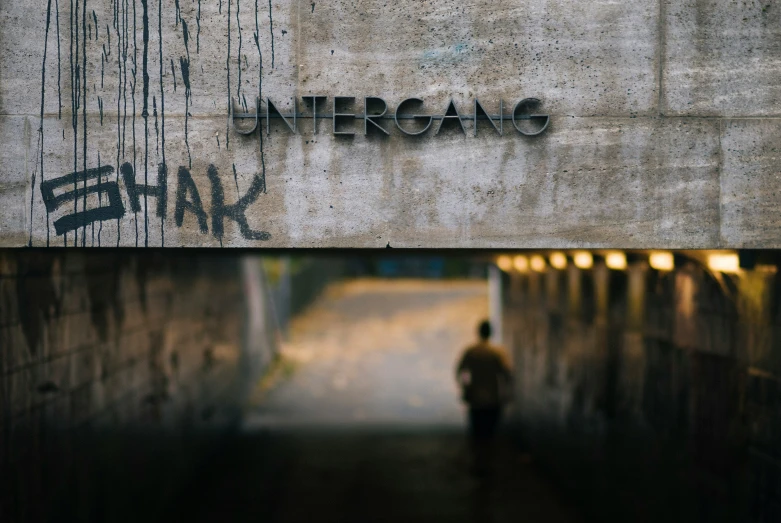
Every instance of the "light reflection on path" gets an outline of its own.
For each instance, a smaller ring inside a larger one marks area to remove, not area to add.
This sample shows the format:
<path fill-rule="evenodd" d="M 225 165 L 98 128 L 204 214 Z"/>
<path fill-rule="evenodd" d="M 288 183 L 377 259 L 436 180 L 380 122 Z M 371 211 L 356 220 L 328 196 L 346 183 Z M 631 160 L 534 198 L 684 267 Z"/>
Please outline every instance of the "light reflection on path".
<path fill-rule="evenodd" d="M 290 341 L 284 344 L 283 353 L 286 359 L 295 362 L 295 370 L 289 380 L 281 383 L 249 412 L 247 428 L 273 424 L 402 424 L 452 426 L 463 424 L 463 414 L 453 376 L 453 369 L 459 352 L 474 339 L 475 325 L 487 315 L 487 287 L 484 281 L 355 280 L 334 285 L 308 310 L 292 322 Z"/>

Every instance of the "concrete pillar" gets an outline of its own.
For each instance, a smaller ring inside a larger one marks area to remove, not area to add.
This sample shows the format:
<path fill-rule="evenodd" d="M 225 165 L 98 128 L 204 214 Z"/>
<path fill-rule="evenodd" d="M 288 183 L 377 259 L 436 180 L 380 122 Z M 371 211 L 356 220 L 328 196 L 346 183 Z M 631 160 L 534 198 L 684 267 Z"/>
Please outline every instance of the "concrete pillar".
<path fill-rule="evenodd" d="M 260 257 L 249 255 L 241 258 L 241 269 L 245 300 L 245 316 L 244 329 L 241 349 L 243 364 L 241 369 L 245 394 L 249 394 L 256 380 L 271 357 L 269 343 L 268 329 L 274 326 L 267 326 L 266 296 L 264 292 L 265 280 L 262 270 Z"/>
<path fill-rule="evenodd" d="M 502 271 L 494 264 L 488 265 L 488 284 L 489 306 L 489 318 L 493 328 L 494 334 L 493 338 L 495 343 L 502 343 L 503 339 L 502 316 Z"/>

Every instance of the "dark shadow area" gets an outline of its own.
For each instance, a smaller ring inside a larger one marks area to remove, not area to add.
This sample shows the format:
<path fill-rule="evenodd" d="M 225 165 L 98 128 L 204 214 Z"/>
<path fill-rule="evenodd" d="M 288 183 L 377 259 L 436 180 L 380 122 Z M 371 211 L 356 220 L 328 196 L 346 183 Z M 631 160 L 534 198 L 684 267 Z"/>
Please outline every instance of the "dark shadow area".
<path fill-rule="evenodd" d="M 330 522 L 508 522 L 517 521 L 554 523 L 581 521 L 573 510 L 534 469 L 527 456 L 519 451 L 506 433 L 497 443 L 496 464 L 491 475 L 477 478 L 469 473 L 470 455 L 463 431 L 448 427 L 386 427 L 300 428 L 270 428 L 247 434 L 232 442 L 207 473 L 192 484 L 170 516 L 193 522 L 236 521 L 297 522 L 315 521 Z"/>
<path fill-rule="evenodd" d="M 397 252 L 393 250 L 295 255 L 277 251 L 261 257 L 250 251 L 138 252 L 0 251 L 0 522 L 94 521 L 441 522 L 774 522 L 780 520 L 781 284 L 779 252 L 698 252 Z M 477 325 L 488 318 L 495 329 L 491 340 L 506 350 L 512 385 L 488 471 L 476 472 L 467 435 L 467 413 L 455 374 L 460 355 L 478 341 Z"/>

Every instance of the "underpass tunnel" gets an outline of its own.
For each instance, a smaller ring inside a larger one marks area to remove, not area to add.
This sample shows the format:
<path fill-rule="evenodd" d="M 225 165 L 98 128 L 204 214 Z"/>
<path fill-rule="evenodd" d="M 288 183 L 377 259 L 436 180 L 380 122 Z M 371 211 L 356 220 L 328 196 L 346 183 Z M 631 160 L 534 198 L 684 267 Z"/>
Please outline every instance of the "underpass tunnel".
<path fill-rule="evenodd" d="M 304 256 L 275 251 L 263 256 L 245 252 L 32 252 L 0 251 L 0 470 L 0 520 L 5 521 L 514 521 L 779 521 L 779 434 L 779 253 L 770 251 L 588 251 L 341 252 Z M 456 379 L 456 365 L 465 348 L 477 342 L 479 322 L 488 319 L 493 327 L 492 341 L 506 350 L 512 371 L 512 389 L 493 448 L 489 472 L 475 474 L 467 432 L 467 413 Z"/>

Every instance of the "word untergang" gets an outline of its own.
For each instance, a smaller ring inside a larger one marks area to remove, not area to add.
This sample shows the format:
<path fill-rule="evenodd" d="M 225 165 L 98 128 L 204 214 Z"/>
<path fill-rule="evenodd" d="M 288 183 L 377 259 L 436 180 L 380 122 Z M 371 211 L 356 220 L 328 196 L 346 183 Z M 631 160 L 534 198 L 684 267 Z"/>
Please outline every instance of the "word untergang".
<path fill-rule="evenodd" d="M 530 110 L 542 104 L 538 98 L 525 98 L 517 102 L 509 114 L 504 114 L 504 101 L 499 99 L 499 113 L 490 115 L 476 97 L 472 114 L 461 114 L 451 97 L 443 114 L 417 114 L 409 112 L 425 103 L 419 98 L 408 98 L 402 101 L 391 115 L 387 102 L 379 97 L 364 97 L 363 113 L 350 112 L 349 105 L 354 103 L 355 97 L 347 96 L 333 96 L 330 113 L 320 111 L 327 102 L 328 96 L 307 95 L 300 97 L 309 108 L 309 112 L 298 112 L 297 97 L 292 98 L 292 112 L 284 114 L 278 109 L 278 105 L 269 98 L 265 99 L 265 110 L 261 110 L 261 100 L 256 98 L 255 113 L 247 112 L 246 99 L 241 113 L 235 112 L 236 102 L 232 100 L 229 109 L 229 117 L 236 133 L 250 135 L 259 130 L 261 118 L 265 117 L 267 134 L 271 133 L 271 119 L 281 119 L 292 134 L 297 134 L 297 119 L 313 119 L 313 134 L 317 134 L 318 119 L 332 119 L 332 133 L 336 135 L 351 136 L 356 133 L 348 129 L 355 120 L 362 120 L 364 135 L 374 132 L 390 136 L 389 130 L 380 122 L 392 119 L 399 131 L 408 136 L 418 136 L 427 132 L 435 120 L 439 121 L 435 134 L 439 134 L 444 124 L 451 121 L 466 135 L 463 120 L 473 120 L 473 135 L 477 136 L 478 122 L 487 120 L 496 133 L 503 136 L 504 120 L 510 120 L 519 134 L 526 136 L 537 136 L 547 129 L 550 119 L 548 114 L 533 114 Z M 237 125 L 237 120 L 255 120 L 252 128 L 243 128 Z M 401 123 L 406 120 L 412 120 L 413 124 Z M 522 126 L 521 121 L 530 121 Z"/>

